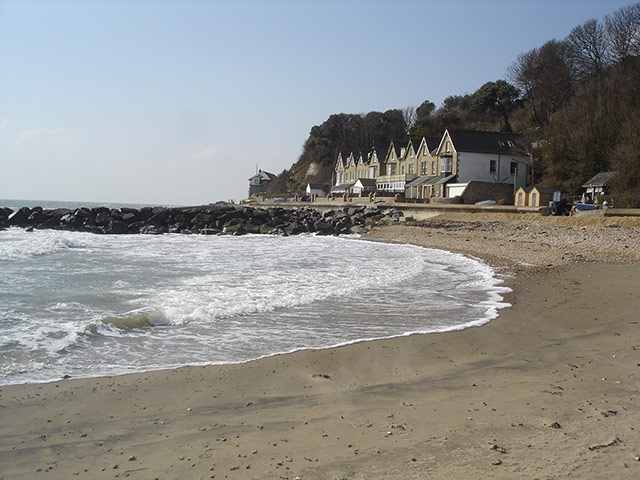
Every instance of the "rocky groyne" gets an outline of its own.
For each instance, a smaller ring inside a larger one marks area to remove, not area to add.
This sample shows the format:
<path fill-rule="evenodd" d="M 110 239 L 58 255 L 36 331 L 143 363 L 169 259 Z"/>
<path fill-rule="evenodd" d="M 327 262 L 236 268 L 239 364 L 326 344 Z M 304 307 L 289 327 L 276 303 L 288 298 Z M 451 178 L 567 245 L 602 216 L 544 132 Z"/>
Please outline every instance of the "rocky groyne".
<path fill-rule="evenodd" d="M 258 234 L 295 235 L 302 233 L 316 233 L 326 235 L 335 235 L 364 232 L 368 226 L 386 219 L 397 220 L 404 214 L 395 208 L 381 209 L 375 206 L 345 207 L 321 213 L 310 207 L 291 209 L 279 207 L 266 207 L 241 206 L 225 203 L 218 203 L 209 205 L 193 207 L 155 207 L 110 209 L 106 207 L 69 209 L 48 209 L 23 207 L 15 211 L 8 208 L 0 208 L 0 230 L 13 226 L 36 229 L 53 229 L 89 232 L 99 234 L 162 234 L 166 233 L 239 235 L 251 233 Z"/>

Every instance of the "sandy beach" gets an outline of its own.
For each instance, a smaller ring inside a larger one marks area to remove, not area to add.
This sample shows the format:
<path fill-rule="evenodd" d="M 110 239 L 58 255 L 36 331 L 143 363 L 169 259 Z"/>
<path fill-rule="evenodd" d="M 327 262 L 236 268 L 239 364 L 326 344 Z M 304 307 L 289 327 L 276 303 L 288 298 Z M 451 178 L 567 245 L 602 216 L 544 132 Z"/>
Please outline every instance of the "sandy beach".
<path fill-rule="evenodd" d="M 239 365 L 192 367 L 104 378 L 62 380 L 54 383 L 0 387 L 0 480 L 40 478 L 229 479 L 270 479 L 583 478 L 640 479 L 640 245 L 640 221 L 636 218 L 555 218 L 526 215 L 449 214 L 418 222 L 378 226 L 370 236 L 375 239 L 440 248 L 480 258 L 494 266 L 513 292 L 505 297 L 512 305 L 487 325 L 458 332 L 409 336 L 330 349 L 281 355 Z"/>

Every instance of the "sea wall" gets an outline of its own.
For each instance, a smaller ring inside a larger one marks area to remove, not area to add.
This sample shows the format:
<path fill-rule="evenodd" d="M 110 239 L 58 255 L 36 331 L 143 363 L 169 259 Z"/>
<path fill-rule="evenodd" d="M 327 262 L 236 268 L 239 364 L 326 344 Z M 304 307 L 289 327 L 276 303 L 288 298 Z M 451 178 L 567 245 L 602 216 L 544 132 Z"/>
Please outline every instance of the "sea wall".
<path fill-rule="evenodd" d="M 290 235 L 305 233 L 314 233 L 329 235 L 360 233 L 366 230 L 366 226 L 384 219 L 396 220 L 404 215 L 400 210 L 393 208 L 380 208 L 376 206 L 346 207 L 321 212 L 309 207 L 290 209 L 279 207 L 265 207 L 239 206 L 222 202 L 216 204 L 193 207 L 157 207 L 109 209 L 105 207 L 71 209 L 49 209 L 23 207 L 15 211 L 8 208 L 0 208 L 0 230 L 12 226 L 37 229 L 54 229 L 89 232 L 99 234 L 154 234 L 173 233 L 196 234 L 224 234 L 239 235 L 248 233 Z"/>

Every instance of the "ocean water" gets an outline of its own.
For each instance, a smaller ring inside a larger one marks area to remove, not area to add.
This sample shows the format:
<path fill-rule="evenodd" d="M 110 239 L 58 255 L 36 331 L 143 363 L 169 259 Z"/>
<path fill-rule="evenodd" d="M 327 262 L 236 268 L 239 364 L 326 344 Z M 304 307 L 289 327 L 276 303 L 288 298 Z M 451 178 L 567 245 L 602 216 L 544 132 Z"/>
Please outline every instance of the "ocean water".
<path fill-rule="evenodd" d="M 89 208 L 99 207 L 116 208 L 116 209 L 124 207 L 137 208 L 148 206 L 152 207 L 156 205 L 125 203 L 111 203 L 89 202 L 50 201 L 32 200 L 0 199 L 0 207 L 6 207 L 17 210 L 22 207 L 30 207 L 28 208 L 41 207 L 45 209 L 67 208 L 71 210 L 84 207 Z M 168 207 L 172 205 L 164 205 Z"/>
<path fill-rule="evenodd" d="M 305 235 L 289 237 L 265 236 L 130 235 L 116 236 L 48 230 L 26 231 L 17 227 L 0 231 L 0 384 L 52 381 L 67 375 L 74 377 L 104 376 L 187 365 L 242 362 L 270 355 L 302 349 L 329 347 L 370 339 L 461 329 L 481 325 L 496 317 L 500 308 L 506 306 L 501 295 L 506 290 L 490 267 L 479 261 L 444 251 L 366 241 L 361 239 Z"/>

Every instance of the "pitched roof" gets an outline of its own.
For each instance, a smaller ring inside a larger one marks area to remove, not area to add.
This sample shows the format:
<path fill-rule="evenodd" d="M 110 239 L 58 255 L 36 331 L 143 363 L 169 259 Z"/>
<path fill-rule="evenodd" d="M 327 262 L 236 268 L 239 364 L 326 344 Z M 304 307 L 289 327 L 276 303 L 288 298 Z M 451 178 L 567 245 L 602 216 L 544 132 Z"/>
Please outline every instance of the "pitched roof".
<path fill-rule="evenodd" d="M 359 159 L 360 163 L 364 165 L 368 165 L 370 163 L 371 157 L 371 151 L 369 150 L 363 150 L 359 151 Z"/>
<path fill-rule="evenodd" d="M 417 153 L 420 146 L 421 140 L 420 138 L 411 138 L 408 143 L 412 143 L 411 144 L 415 152 Z"/>
<path fill-rule="evenodd" d="M 337 185 L 331 188 L 331 192 L 340 192 L 345 191 L 353 186 L 355 182 L 351 182 L 349 183 L 345 183 Z"/>
<path fill-rule="evenodd" d="M 408 140 L 393 140 L 390 142 L 389 149 L 391 149 L 394 153 L 395 151 L 395 158 L 398 159 L 402 158 L 401 151 L 402 148 L 407 148 L 405 147 L 409 144 Z M 386 153 L 390 152 L 388 150 L 385 154 L 385 160 L 386 158 Z"/>
<path fill-rule="evenodd" d="M 370 178 L 358 178 L 356 182 L 354 183 L 359 183 L 364 187 L 376 187 L 377 183 L 376 179 Z"/>
<path fill-rule="evenodd" d="M 463 152 L 486 153 L 501 154 L 524 155 L 526 152 L 523 146 L 524 143 L 521 135 L 513 133 L 477 131 L 473 130 L 453 129 L 447 129 L 454 147 L 459 152 Z"/>
<path fill-rule="evenodd" d="M 249 178 L 249 180 L 251 180 L 257 177 L 259 177 L 261 181 L 268 181 L 272 180 L 277 177 L 276 176 L 275 174 L 261 170 L 259 170 L 255 175 Z"/>
<path fill-rule="evenodd" d="M 375 152 L 379 162 L 384 162 L 388 148 L 386 148 L 378 146 L 374 146 L 372 149 L 372 152 Z"/>
<path fill-rule="evenodd" d="M 434 179 L 438 179 L 441 177 L 437 176 L 420 176 L 409 182 L 405 185 L 405 188 L 424 185 L 430 184 Z"/>
<path fill-rule="evenodd" d="M 559 191 L 559 189 L 551 187 L 542 187 L 537 186 L 533 187 L 530 187 L 528 192 L 526 193 L 530 193 L 535 188 L 539 193 L 544 194 L 552 194 L 557 191 Z"/>
<path fill-rule="evenodd" d="M 601 172 L 596 175 L 590 179 L 582 185 L 583 188 L 596 187 L 601 187 L 607 185 L 616 174 L 616 172 Z"/>
<path fill-rule="evenodd" d="M 440 136 L 425 136 L 423 137 L 427 145 L 428 151 L 433 152 L 438 147 L 442 137 Z"/>

